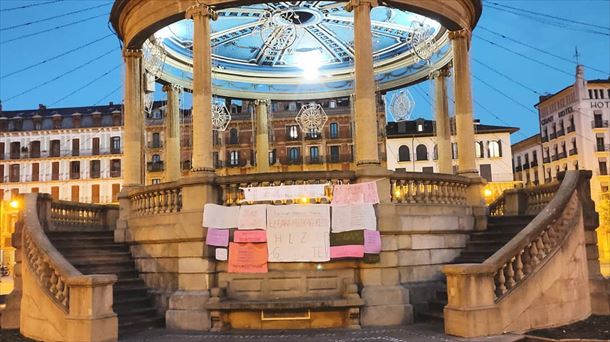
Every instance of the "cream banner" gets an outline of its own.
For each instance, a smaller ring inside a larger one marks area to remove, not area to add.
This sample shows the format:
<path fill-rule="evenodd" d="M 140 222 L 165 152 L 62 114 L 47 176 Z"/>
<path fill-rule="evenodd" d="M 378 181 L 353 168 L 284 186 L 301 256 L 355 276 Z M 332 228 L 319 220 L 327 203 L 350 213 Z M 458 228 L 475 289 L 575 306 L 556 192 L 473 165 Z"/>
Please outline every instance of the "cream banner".
<path fill-rule="evenodd" d="M 374 208 L 372 204 L 353 204 L 351 205 L 332 205 L 332 232 L 335 233 L 354 230 L 377 230 L 377 222 Z"/>
<path fill-rule="evenodd" d="M 304 205 L 295 204 L 289 205 L 267 206 L 267 229 L 280 229 L 301 228 L 312 229 L 317 228 L 326 230 L 327 234 L 330 232 L 330 206 L 326 204 Z"/>
<path fill-rule="evenodd" d="M 232 207 L 228 207 L 209 203 L 204 206 L 203 218 L 203 222 L 202 226 L 212 228 L 235 228 L 238 226 L 238 222 L 240 207 L 238 206 Z"/>
<path fill-rule="evenodd" d="M 305 184 L 303 185 L 271 186 L 267 187 L 252 187 L 240 188 L 244 191 L 245 201 L 261 201 L 284 200 L 307 198 L 325 198 L 325 188 L 326 184 Z"/>

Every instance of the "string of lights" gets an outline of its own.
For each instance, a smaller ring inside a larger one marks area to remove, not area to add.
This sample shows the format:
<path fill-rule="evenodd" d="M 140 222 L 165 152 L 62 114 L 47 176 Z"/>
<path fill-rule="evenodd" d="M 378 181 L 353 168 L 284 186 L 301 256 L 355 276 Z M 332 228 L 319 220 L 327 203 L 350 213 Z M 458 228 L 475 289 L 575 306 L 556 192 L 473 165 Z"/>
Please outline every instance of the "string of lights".
<path fill-rule="evenodd" d="M 28 70 L 38 66 L 49 62 L 65 56 L 69 54 L 80 50 L 103 40 L 109 37 L 113 36 L 113 34 L 109 34 L 107 35 L 89 42 L 59 54 L 46 59 L 41 61 L 11 72 L 4 75 L 0 75 L 0 80 L 14 75 Z"/>
<path fill-rule="evenodd" d="M 479 25 L 477 28 L 485 31 L 517 44 L 524 46 L 542 53 L 556 58 L 569 63 L 576 64 L 575 61 L 541 49 L 535 46 L 528 44 L 516 39 L 511 38 L 503 34 L 494 31 L 487 28 L 483 26 Z M 608 75 L 610 72 L 595 68 L 591 66 L 582 64 L 589 70 L 592 70 Z"/>
<path fill-rule="evenodd" d="M 23 9 L 40 6 L 50 4 L 65 1 L 63 0 L 53 0 L 51 1 L 43 2 L 39 3 L 35 3 L 16 7 L 1 9 L 0 8 L 0 13 L 8 12 L 18 10 Z"/>
<path fill-rule="evenodd" d="M 95 78 L 90 81 L 84 85 L 78 87 L 74 90 L 68 94 L 64 96 L 52 103 L 51 104 L 52 106 L 70 97 L 80 91 L 88 87 L 97 81 L 101 79 L 109 74 L 122 66 L 122 63 L 115 66 L 111 69 L 107 71 Z"/>
<path fill-rule="evenodd" d="M 26 26 L 34 25 L 40 23 L 59 18 L 87 11 L 109 5 L 109 3 L 105 3 L 103 4 L 74 11 L 65 13 L 58 15 L 41 19 L 34 21 L 24 23 L 6 27 L 0 28 L 0 31 L 6 31 Z"/>
<path fill-rule="evenodd" d="M 110 13 L 103 13 L 97 15 L 88 17 L 80 20 L 57 26 L 52 28 L 42 30 L 27 34 L 22 35 L 12 38 L 0 41 L 0 45 L 30 37 L 53 31 L 59 29 L 85 22 L 91 20 L 104 16 L 108 16 Z"/>
<path fill-rule="evenodd" d="M 116 48 L 108 51 L 103 54 L 93 58 L 73 68 L 66 72 L 61 73 L 49 80 L 45 81 L 25 90 L 10 97 L 4 100 L 4 102 L 8 102 L 14 99 L 24 95 L 30 92 L 40 88 L 48 84 L 64 77 L 78 70 L 83 68 L 88 65 L 118 50 Z"/>

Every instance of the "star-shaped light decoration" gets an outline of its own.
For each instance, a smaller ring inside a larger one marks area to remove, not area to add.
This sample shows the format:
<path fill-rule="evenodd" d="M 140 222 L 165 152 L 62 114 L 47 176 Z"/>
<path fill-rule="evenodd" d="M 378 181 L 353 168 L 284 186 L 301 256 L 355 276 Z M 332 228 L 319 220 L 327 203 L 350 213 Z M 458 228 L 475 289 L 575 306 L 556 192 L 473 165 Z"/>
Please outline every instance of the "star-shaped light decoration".
<path fill-rule="evenodd" d="M 227 127 L 231 120 L 231 116 L 225 105 L 221 103 L 213 103 L 212 106 L 212 129 L 218 131 L 225 131 Z"/>
<path fill-rule="evenodd" d="M 390 108 L 389 109 L 396 122 L 405 121 L 409 120 L 412 112 L 415 106 L 415 102 L 409 91 L 405 89 L 394 95 L 390 104 Z"/>
<path fill-rule="evenodd" d="M 320 133 L 326 122 L 328 118 L 325 112 L 320 104 L 315 103 L 311 103 L 302 106 L 299 112 L 295 118 L 302 132 L 307 133 Z"/>

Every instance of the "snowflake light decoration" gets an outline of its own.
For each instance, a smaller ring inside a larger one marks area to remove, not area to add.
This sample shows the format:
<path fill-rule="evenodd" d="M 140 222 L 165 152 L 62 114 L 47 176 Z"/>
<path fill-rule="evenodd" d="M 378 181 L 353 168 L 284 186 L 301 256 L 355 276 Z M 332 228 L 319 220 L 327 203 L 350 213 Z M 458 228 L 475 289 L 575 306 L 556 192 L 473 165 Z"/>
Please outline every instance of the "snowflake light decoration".
<path fill-rule="evenodd" d="M 398 94 L 394 95 L 390 104 L 390 108 L 389 109 L 396 122 L 405 121 L 409 120 L 412 112 L 415 106 L 415 103 L 413 98 L 408 90 L 401 90 Z"/>
<path fill-rule="evenodd" d="M 225 131 L 228 125 L 231 120 L 231 116 L 225 105 L 220 103 L 213 103 L 212 106 L 212 129 L 218 131 Z"/>
<path fill-rule="evenodd" d="M 433 41 L 432 41 L 431 37 L 433 30 L 430 30 L 430 26 L 425 26 L 423 22 L 413 21 L 411 24 L 410 31 L 411 33 L 408 41 L 410 44 L 415 56 L 417 61 L 423 60 L 429 63 L 434 51 Z"/>
<path fill-rule="evenodd" d="M 165 63 L 165 54 L 163 50 L 160 45 L 160 41 L 156 37 L 152 36 L 143 45 L 143 53 L 142 62 L 145 69 L 153 76 L 158 78 L 163 70 L 163 67 Z"/>
<path fill-rule="evenodd" d="M 320 104 L 314 103 L 303 105 L 295 119 L 303 133 L 317 133 L 321 132 L 328 118 L 325 112 Z"/>

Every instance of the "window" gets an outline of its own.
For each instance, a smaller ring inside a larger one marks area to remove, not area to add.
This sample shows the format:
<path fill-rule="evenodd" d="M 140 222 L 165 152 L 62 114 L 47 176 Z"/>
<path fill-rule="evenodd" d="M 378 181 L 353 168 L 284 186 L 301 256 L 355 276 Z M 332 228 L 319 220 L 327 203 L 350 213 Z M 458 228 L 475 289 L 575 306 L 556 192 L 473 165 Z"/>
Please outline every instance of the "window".
<path fill-rule="evenodd" d="M 100 160 L 91 160 L 90 163 L 90 178 L 99 178 L 100 176 L 100 171 L 101 169 L 100 164 Z"/>
<path fill-rule="evenodd" d="M 1 183 L 5 182 L 4 175 L 5 175 L 4 170 L 4 165 L 0 165 L 0 183 Z M 0 196 L 0 200 L 2 200 L 2 196 Z"/>
<path fill-rule="evenodd" d="M 58 186 L 52 186 L 51 189 L 51 195 L 52 199 L 57 201 L 58 200 L 60 199 L 60 190 Z"/>
<path fill-rule="evenodd" d="M 330 150 L 329 152 L 330 158 L 330 162 L 332 163 L 336 163 L 340 162 L 340 146 L 330 146 Z"/>
<path fill-rule="evenodd" d="M 608 175 L 607 164 L 605 160 L 600 160 L 598 161 L 599 167 L 599 174 L 602 175 Z"/>
<path fill-rule="evenodd" d="M 312 129 L 307 133 L 307 138 L 312 139 L 317 139 L 319 137 L 319 133 L 316 130 Z"/>
<path fill-rule="evenodd" d="M 532 154 L 532 162 L 537 162 L 537 151 L 533 151 Z"/>
<path fill-rule="evenodd" d="M 317 146 L 312 146 L 309 148 L 310 158 L 310 162 L 314 163 L 320 161 L 319 151 L 319 147 Z"/>
<path fill-rule="evenodd" d="M 72 139 L 72 156 L 79 156 L 80 152 L 80 140 L 78 139 Z"/>
<path fill-rule="evenodd" d="M 32 141 L 30 144 L 30 158 L 39 158 L 40 156 L 40 141 Z"/>
<path fill-rule="evenodd" d="M 98 137 L 96 137 L 92 139 L 92 155 L 98 155 L 100 152 L 100 138 Z"/>
<path fill-rule="evenodd" d="M 40 164 L 38 163 L 33 163 L 32 165 L 31 180 L 34 181 L 39 181 L 39 174 Z"/>
<path fill-rule="evenodd" d="M 433 150 L 433 160 L 438 160 L 438 148 L 437 144 L 435 144 Z"/>
<path fill-rule="evenodd" d="M 52 162 L 52 169 L 51 180 L 59 180 L 59 162 Z"/>
<path fill-rule="evenodd" d="M 20 180 L 20 165 L 18 164 L 11 164 L 10 167 L 9 181 L 12 182 L 19 182 Z"/>
<path fill-rule="evenodd" d="M 152 157 L 152 162 L 154 163 L 158 163 L 162 160 L 161 159 L 160 155 L 156 154 L 153 154 Z"/>
<path fill-rule="evenodd" d="M 274 149 L 271 151 L 269 151 L 269 164 L 272 165 L 276 163 L 277 159 L 276 154 L 276 150 Z"/>
<path fill-rule="evenodd" d="M 120 184 L 112 184 L 112 200 L 113 202 L 117 202 L 118 200 L 118 195 L 120 191 L 121 187 Z"/>
<path fill-rule="evenodd" d="M 70 164 L 70 179 L 79 179 L 80 177 L 80 161 L 71 161 Z"/>
<path fill-rule="evenodd" d="M 20 142 L 11 142 L 10 145 L 10 158 L 13 159 L 20 159 L 20 155 L 21 147 Z"/>
<path fill-rule="evenodd" d="M 399 148 L 398 152 L 399 158 L 399 162 L 408 161 L 410 161 L 410 152 L 408 146 L 404 145 L 401 145 Z"/>
<path fill-rule="evenodd" d="M 484 148 L 482 140 L 481 142 L 475 142 L 475 154 L 476 158 L 484 158 Z"/>
<path fill-rule="evenodd" d="M 5 144 L 4 142 L 0 142 L 0 160 L 4 160 L 5 156 Z"/>
<path fill-rule="evenodd" d="M 418 132 L 422 132 L 423 130 L 423 124 L 417 124 L 417 130 Z"/>
<path fill-rule="evenodd" d="M 58 140 L 52 140 L 50 143 L 50 157 L 59 157 L 60 155 L 60 141 Z"/>
<path fill-rule="evenodd" d="M 80 187 L 77 185 L 75 185 L 71 187 L 71 201 L 78 202 L 80 199 Z"/>
<path fill-rule="evenodd" d="M 294 140 L 299 139 L 299 137 L 298 126 L 294 125 L 290 125 L 292 126 L 287 126 L 287 133 L 288 139 Z"/>
<path fill-rule="evenodd" d="M 421 144 L 416 147 L 416 160 L 420 161 L 424 160 L 428 160 L 427 149 L 425 145 Z"/>
<path fill-rule="evenodd" d="M 120 177 L 121 175 L 121 159 L 112 159 L 110 162 L 110 177 Z"/>
<path fill-rule="evenodd" d="M 155 132 L 153 133 L 152 134 L 152 143 L 151 147 L 154 148 L 159 148 L 161 147 L 160 134 L 161 133 Z"/>
<path fill-rule="evenodd" d="M 233 128 L 232 128 L 229 133 L 230 133 L 229 140 L 229 144 L 238 144 L 238 133 L 237 129 Z"/>
<path fill-rule="evenodd" d="M 121 144 L 120 137 L 111 137 L 110 139 L 110 143 L 111 153 L 114 154 L 119 154 L 121 149 Z"/>
<path fill-rule="evenodd" d="M 231 151 L 230 154 L 230 164 L 231 166 L 235 166 L 239 164 L 239 151 Z"/>
<path fill-rule="evenodd" d="M 99 203 L 100 201 L 100 188 L 99 184 L 93 184 L 91 187 L 91 202 L 94 203 Z"/>
<path fill-rule="evenodd" d="M 457 143 L 453 143 L 451 144 L 452 150 L 452 159 L 457 159 L 458 157 L 458 148 Z"/>
<path fill-rule="evenodd" d="M 488 155 L 491 159 L 492 158 L 502 157 L 501 145 L 501 141 L 499 140 L 497 141 L 489 141 L 488 144 Z"/>
<path fill-rule="evenodd" d="M 289 160 L 292 162 L 296 162 L 299 160 L 300 152 L 299 154 L 299 149 L 295 147 L 291 147 L 293 148 L 289 148 Z"/>
<path fill-rule="evenodd" d="M 434 170 L 432 166 L 428 167 L 422 167 L 422 173 L 434 173 Z"/>
<path fill-rule="evenodd" d="M 338 123 L 331 123 L 330 126 L 329 130 L 330 132 L 330 138 L 338 138 L 339 134 L 339 128 Z"/>
<path fill-rule="evenodd" d="M 480 173 L 481 177 L 486 179 L 486 180 L 491 182 L 492 180 L 491 164 L 480 164 Z"/>

